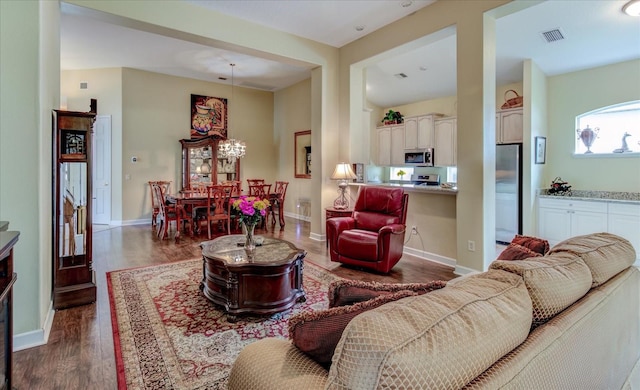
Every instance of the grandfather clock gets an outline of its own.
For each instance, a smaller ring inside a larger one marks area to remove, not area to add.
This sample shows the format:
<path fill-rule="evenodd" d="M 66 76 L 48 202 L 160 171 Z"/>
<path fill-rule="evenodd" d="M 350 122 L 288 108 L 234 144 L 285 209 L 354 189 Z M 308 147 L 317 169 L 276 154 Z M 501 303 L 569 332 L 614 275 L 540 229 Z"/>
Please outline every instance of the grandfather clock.
<path fill-rule="evenodd" d="M 53 274 L 54 282 L 53 301 L 54 309 L 61 309 L 96 302 L 96 291 L 95 276 L 92 264 L 92 247 L 91 198 L 92 181 L 91 174 L 91 140 L 93 124 L 96 116 L 96 112 L 80 112 L 53 110 L 53 185 Z"/>

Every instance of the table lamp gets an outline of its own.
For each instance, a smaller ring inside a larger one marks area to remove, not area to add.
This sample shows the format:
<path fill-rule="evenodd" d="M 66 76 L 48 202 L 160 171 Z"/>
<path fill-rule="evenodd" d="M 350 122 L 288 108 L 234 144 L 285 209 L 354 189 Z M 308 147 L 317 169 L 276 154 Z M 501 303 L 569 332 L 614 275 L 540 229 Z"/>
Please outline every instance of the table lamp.
<path fill-rule="evenodd" d="M 357 177 L 352 168 L 350 164 L 346 163 L 338 163 L 330 179 L 336 180 L 340 180 L 339 184 L 338 184 L 340 195 L 333 203 L 333 208 L 343 210 L 348 209 L 349 205 L 349 201 L 345 194 L 346 189 L 348 185 L 347 179 L 348 180 L 356 179 Z"/>

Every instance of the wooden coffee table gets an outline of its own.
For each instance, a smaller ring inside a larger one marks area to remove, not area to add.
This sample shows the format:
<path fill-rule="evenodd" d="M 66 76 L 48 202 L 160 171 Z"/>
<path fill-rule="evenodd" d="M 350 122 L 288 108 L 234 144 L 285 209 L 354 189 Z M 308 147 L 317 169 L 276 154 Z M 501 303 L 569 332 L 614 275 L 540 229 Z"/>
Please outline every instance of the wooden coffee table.
<path fill-rule="evenodd" d="M 230 322 L 236 321 L 239 314 L 254 314 L 265 315 L 279 312 L 289 309 L 298 302 L 306 300 L 303 288 L 303 260 L 306 255 L 305 251 L 296 247 L 290 242 L 278 239 L 264 237 L 263 245 L 257 246 L 251 257 L 241 244 L 245 244 L 245 235 L 226 235 L 201 244 L 203 257 L 203 278 L 200 286 L 205 297 L 224 308 Z"/>

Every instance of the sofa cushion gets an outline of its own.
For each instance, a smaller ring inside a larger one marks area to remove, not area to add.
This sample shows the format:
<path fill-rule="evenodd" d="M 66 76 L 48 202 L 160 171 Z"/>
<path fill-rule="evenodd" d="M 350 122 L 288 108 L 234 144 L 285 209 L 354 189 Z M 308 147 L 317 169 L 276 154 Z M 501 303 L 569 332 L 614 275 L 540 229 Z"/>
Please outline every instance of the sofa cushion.
<path fill-rule="evenodd" d="M 634 263 L 637 254 L 629 241 L 619 236 L 609 233 L 597 233 L 587 235 L 574 237 L 559 243 L 553 247 L 550 253 L 568 253 L 580 257 L 587 265 L 590 268 L 592 276 L 592 288 L 601 285 L 617 274 L 630 266 Z"/>
<path fill-rule="evenodd" d="M 521 260 L 526 259 L 532 257 L 541 257 L 541 254 L 530 249 L 524 246 L 517 244 L 511 243 L 501 252 L 497 258 L 499 260 Z"/>
<path fill-rule="evenodd" d="M 533 306 L 533 327 L 538 326 L 569 306 L 586 294 L 591 287 L 592 280 L 590 270 L 582 259 L 577 256 L 566 254 L 549 254 L 544 257 L 539 257 L 518 261 L 512 261 L 496 260 L 490 265 L 489 269 L 504 270 L 519 275 L 523 278 L 532 300 Z"/>
<path fill-rule="evenodd" d="M 405 290 L 416 292 L 418 294 L 422 294 L 445 287 L 448 282 L 439 280 L 426 283 L 383 283 L 344 279 L 340 279 L 331 283 L 328 290 L 329 308 L 339 306 L 350 305 L 361 302 L 383 295 Z"/>
<path fill-rule="evenodd" d="M 511 243 L 521 245 L 529 249 L 542 255 L 546 254 L 550 250 L 549 242 L 545 239 L 540 238 L 531 236 L 521 235 L 517 234 L 512 240 Z"/>
<path fill-rule="evenodd" d="M 463 277 L 449 281 L 446 287 L 429 293 L 388 303 L 358 316 L 349 323 L 336 348 L 327 383 L 327 389 L 374 389 L 378 388 L 417 389 L 460 388 L 484 371 L 503 355 L 510 351 L 526 339 L 531 325 L 531 302 L 522 278 L 503 271 L 492 270 L 484 273 Z"/>
<path fill-rule="evenodd" d="M 405 290 L 385 295 L 349 306 L 336 307 L 320 311 L 299 313 L 289 318 L 289 336 L 296 347 L 307 354 L 323 366 L 329 366 L 336 346 L 347 324 L 356 316 L 386 303 L 414 295 L 415 292 Z"/>

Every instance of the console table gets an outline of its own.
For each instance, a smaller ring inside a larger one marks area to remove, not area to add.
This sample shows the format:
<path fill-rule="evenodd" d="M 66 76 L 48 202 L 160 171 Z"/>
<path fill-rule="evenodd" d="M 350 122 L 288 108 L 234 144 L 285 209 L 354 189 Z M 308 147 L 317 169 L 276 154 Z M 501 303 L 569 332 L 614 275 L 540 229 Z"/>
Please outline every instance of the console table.
<path fill-rule="evenodd" d="M 0 326 L 2 334 L 0 337 L 0 351 L 3 355 L 0 362 L 0 388 L 5 389 L 11 389 L 12 358 L 13 344 L 12 307 L 12 288 L 17 279 L 17 275 L 13 271 L 13 248 L 19 238 L 19 232 L 15 231 L 7 231 L 8 223 L 4 223 L 0 222 L 0 226 L 6 230 L 0 230 Z"/>
<path fill-rule="evenodd" d="M 264 315 L 281 312 L 306 299 L 303 287 L 303 260 L 306 255 L 305 251 L 284 240 L 264 237 L 263 243 L 250 254 L 244 249 L 245 235 L 226 235 L 201 244 L 203 257 L 203 278 L 200 286 L 206 298 L 223 307 L 227 314 L 228 321 L 235 322 L 239 314 L 253 314 Z"/>

